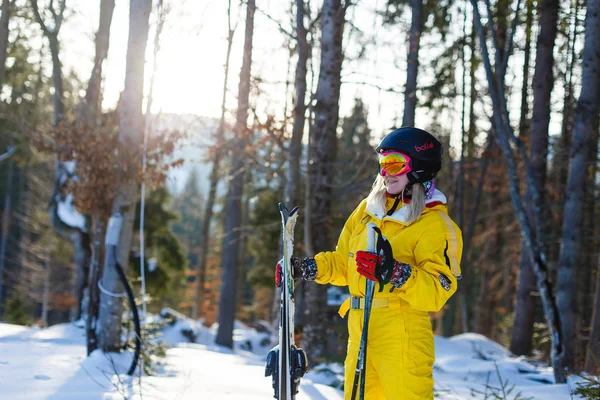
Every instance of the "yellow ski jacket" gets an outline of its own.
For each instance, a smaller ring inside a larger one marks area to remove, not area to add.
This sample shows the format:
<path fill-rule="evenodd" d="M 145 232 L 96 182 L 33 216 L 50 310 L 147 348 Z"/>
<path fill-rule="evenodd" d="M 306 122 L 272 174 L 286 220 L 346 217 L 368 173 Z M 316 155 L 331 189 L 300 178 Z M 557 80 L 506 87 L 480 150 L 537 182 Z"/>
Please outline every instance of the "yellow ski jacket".
<path fill-rule="evenodd" d="M 411 224 L 406 222 L 408 208 L 405 203 L 391 215 L 387 217 L 386 212 L 363 200 L 348 219 L 340 235 L 335 251 L 318 253 L 315 257 L 317 265 L 316 283 L 344 286 L 348 285 L 351 296 L 363 298 L 366 287 L 366 279 L 356 271 L 355 253 L 367 247 L 367 223 L 374 222 L 391 244 L 395 260 L 412 265 L 412 274 L 408 281 L 398 290 L 388 283 L 381 292 L 377 282 L 369 327 L 366 385 L 366 398 L 370 400 L 385 399 L 433 399 L 432 367 L 434 360 L 434 349 L 433 334 L 428 312 L 439 311 L 457 289 L 457 277 L 461 275 L 460 263 L 462 251 L 462 233 L 448 215 L 445 196 L 436 190 L 419 219 Z M 360 309 L 350 309 L 348 325 L 350 335 L 346 363 L 345 399 L 350 396 L 363 322 L 363 306 L 361 301 Z M 350 308 L 350 298 L 340 308 L 340 315 L 344 316 Z M 388 198 L 386 209 L 390 209 L 394 199 Z"/>

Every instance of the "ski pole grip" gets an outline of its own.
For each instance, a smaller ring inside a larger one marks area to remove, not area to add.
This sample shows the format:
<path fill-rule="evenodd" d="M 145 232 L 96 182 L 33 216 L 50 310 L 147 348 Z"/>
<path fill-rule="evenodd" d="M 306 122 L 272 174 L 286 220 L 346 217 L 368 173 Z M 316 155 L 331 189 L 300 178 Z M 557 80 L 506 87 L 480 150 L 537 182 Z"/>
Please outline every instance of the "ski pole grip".
<path fill-rule="evenodd" d="M 375 232 L 376 224 L 371 222 L 372 223 L 367 223 L 367 229 L 368 229 L 367 233 L 368 237 L 367 244 L 367 248 L 366 250 L 370 252 L 375 252 L 376 250 L 375 237 Z"/>

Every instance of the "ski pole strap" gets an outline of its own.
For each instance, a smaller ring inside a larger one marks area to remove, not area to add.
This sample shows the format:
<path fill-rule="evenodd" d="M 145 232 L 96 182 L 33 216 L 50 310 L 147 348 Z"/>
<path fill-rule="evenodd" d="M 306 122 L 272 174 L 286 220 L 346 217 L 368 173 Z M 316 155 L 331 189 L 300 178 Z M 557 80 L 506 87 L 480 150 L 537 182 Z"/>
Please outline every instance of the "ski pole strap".
<path fill-rule="evenodd" d="M 355 297 L 353 296 L 346 299 L 339 308 L 338 313 L 343 319 L 350 309 L 364 309 L 365 301 L 365 297 Z M 372 298 L 372 308 L 401 308 L 403 303 L 407 304 L 398 297 L 391 298 Z"/>

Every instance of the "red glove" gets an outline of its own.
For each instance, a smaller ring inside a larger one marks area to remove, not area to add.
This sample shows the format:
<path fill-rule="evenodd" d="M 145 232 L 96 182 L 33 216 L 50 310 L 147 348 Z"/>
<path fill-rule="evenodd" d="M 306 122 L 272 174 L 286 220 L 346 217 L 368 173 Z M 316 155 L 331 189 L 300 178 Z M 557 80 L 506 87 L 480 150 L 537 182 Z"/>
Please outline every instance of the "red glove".
<path fill-rule="evenodd" d="M 298 276 L 300 277 L 303 275 L 302 260 L 303 259 L 292 256 L 290 259 L 290 262 L 292 270 L 292 277 L 294 278 Z M 281 287 L 283 280 L 283 258 L 276 264 L 275 279 L 275 283 L 277 287 Z"/>
<path fill-rule="evenodd" d="M 375 281 L 379 281 L 375 274 L 376 270 L 377 263 L 382 264 L 382 257 L 373 252 L 361 251 L 357 251 L 356 256 L 357 272 L 369 279 Z"/>
<path fill-rule="evenodd" d="M 281 259 L 276 265 L 275 277 L 275 281 L 276 287 L 281 287 L 282 282 L 283 278 L 283 269 L 282 262 L 283 264 L 283 259 Z"/>
<path fill-rule="evenodd" d="M 307 281 L 313 281 L 316 279 L 317 271 L 316 261 L 311 257 L 300 258 L 292 256 L 290 259 L 290 264 L 293 278 L 296 279 L 302 278 Z M 275 282 L 277 287 L 281 287 L 283 280 L 283 258 L 276 264 L 275 275 Z"/>

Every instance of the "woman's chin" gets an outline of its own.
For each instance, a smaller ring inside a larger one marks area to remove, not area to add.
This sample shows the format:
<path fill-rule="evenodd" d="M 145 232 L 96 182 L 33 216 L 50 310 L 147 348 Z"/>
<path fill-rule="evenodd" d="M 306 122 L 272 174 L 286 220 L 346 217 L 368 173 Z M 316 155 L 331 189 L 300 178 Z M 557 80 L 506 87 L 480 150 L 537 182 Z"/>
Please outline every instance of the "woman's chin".
<path fill-rule="evenodd" d="M 396 195 L 402 192 L 402 188 L 399 187 L 394 185 L 391 185 L 386 188 L 387 192 L 391 195 Z"/>

